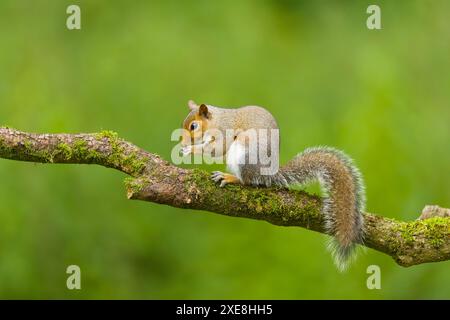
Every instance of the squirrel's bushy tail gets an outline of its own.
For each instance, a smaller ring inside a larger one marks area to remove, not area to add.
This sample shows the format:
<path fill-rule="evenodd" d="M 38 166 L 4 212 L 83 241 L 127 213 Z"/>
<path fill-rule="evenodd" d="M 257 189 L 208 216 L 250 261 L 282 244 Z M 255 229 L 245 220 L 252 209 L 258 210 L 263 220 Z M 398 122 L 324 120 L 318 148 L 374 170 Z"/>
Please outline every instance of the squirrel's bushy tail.
<path fill-rule="evenodd" d="M 365 192 L 362 177 L 358 169 L 354 166 L 351 158 L 341 151 L 328 147 L 314 147 L 305 150 L 280 169 L 278 173 L 274 178 L 276 184 L 285 186 L 297 183 L 303 184 L 315 180 L 319 182 L 325 195 L 323 206 L 323 212 L 325 219 L 325 227 L 328 233 L 335 237 L 330 241 L 329 246 L 337 266 L 341 270 L 345 270 L 357 244 L 363 241 L 364 236 L 363 213 L 365 209 Z"/>

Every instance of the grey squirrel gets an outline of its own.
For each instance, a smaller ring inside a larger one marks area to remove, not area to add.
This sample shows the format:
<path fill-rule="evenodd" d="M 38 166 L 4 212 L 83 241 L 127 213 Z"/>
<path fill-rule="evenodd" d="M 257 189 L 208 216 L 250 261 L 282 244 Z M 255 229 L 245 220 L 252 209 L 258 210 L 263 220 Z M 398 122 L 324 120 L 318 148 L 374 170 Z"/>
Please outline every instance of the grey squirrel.
<path fill-rule="evenodd" d="M 213 156 L 223 156 L 226 160 L 227 167 L 231 174 L 217 171 L 213 172 L 211 178 L 222 187 L 228 184 L 239 184 L 255 186 L 278 186 L 287 187 L 293 184 L 305 184 L 312 181 L 318 181 L 325 194 L 322 211 L 325 218 L 325 229 L 334 236 L 329 246 L 333 255 L 335 263 L 340 270 L 345 270 L 357 244 L 363 241 L 364 235 L 364 225 L 362 213 L 365 209 L 365 194 L 363 181 L 360 173 L 349 156 L 339 150 L 329 147 L 314 147 L 304 150 L 285 165 L 278 168 L 271 174 L 262 174 L 260 169 L 264 166 L 259 160 L 250 164 L 248 160 L 258 152 L 262 144 L 258 140 L 256 149 L 250 147 L 249 142 L 252 137 L 250 132 L 261 129 L 278 131 L 278 125 L 271 113 L 262 107 L 254 106 L 247 106 L 235 109 L 221 108 L 205 104 L 197 105 L 194 101 L 189 101 L 190 112 L 183 122 L 184 133 L 181 142 L 183 155 L 196 154 L 201 154 L 207 149 L 214 150 Z M 230 129 L 233 134 L 231 142 L 227 144 L 216 136 L 207 133 L 215 130 L 225 136 Z M 274 152 L 277 157 L 279 149 L 271 150 L 269 141 L 267 152 Z"/>

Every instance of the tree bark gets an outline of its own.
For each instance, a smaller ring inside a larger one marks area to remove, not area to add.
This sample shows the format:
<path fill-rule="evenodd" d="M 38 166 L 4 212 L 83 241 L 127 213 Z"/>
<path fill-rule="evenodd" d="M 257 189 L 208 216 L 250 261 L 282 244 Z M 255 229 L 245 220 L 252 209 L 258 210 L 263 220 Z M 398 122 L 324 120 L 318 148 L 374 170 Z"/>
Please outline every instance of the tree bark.
<path fill-rule="evenodd" d="M 207 172 L 195 169 L 191 170 L 176 167 L 160 157 L 119 138 L 116 133 L 109 131 L 90 134 L 36 134 L 23 132 L 8 128 L 0 128 L 0 158 L 41 163 L 94 164 L 122 171 L 131 177 L 126 178 L 127 198 L 158 203 L 180 208 L 186 208 L 209 211 L 228 216 L 264 220 L 276 225 L 301 227 L 326 234 L 321 213 L 322 199 L 300 191 L 279 188 L 261 188 L 233 185 L 220 188 L 210 178 Z M 369 213 L 364 213 L 365 229 L 365 238 L 362 245 L 384 253 L 390 256 L 400 265 L 405 267 L 429 262 L 450 260 L 450 218 L 445 212 L 449 209 L 428 211 L 425 219 L 408 222 L 402 222 Z M 434 216 L 432 212 L 441 212 Z"/>

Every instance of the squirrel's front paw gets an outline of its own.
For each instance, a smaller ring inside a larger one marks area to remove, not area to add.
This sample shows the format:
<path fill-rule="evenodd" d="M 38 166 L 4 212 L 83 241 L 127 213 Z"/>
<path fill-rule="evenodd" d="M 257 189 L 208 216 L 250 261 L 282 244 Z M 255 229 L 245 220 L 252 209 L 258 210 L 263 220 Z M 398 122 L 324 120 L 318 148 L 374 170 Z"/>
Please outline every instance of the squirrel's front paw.
<path fill-rule="evenodd" d="M 214 171 L 211 175 L 211 179 L 215 182 L 219 183 L 220 181 L 220 187 L 224 187 L 227 184 L 233 183 L 232 184 L 238 183 L 240 182 L 238 178 L 233 175 L 225 173 L 218 171 Z"/>

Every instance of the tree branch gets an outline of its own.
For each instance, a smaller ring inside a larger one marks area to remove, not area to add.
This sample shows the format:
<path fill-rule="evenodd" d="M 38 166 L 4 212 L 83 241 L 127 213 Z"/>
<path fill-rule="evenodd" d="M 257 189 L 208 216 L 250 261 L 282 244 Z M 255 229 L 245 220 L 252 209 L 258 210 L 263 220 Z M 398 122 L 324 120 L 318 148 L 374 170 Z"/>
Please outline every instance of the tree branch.
<path fill-rule="evenodd" d="M 153 202 L 180 208 L 204 210 L 234 217 L 242 217 L 267 221 L 275 225 L 303 227 L 318 232 L 325 233 L 323 226 L 324 222 L 321 213 L 321 199 L 304 192 L 279 188 L 260 188 L 231 185 L 221 188 L 211 181 L 207 172 L 199 170 L 189 170 L 174 166 L 157 156 L 119 138 L 116 133 L 109 131 L 91 134 L 39 134 L 27 133 L 8 128 L 0 128 L 0 158 L 23 161 L 46 163 L 95 164 L 119 170 L 132 177 L 126 180 L 128 198 Z M 369 213 L 364 214 L 366 236 L 363 245 L 389 255 L 401 266 L 410 266 L 423 263 L 450 260 L 450 218 L 443 214 L 422 220 L 402 222 Z M 449 212 L 443 209 L 439 212 Z"/>

